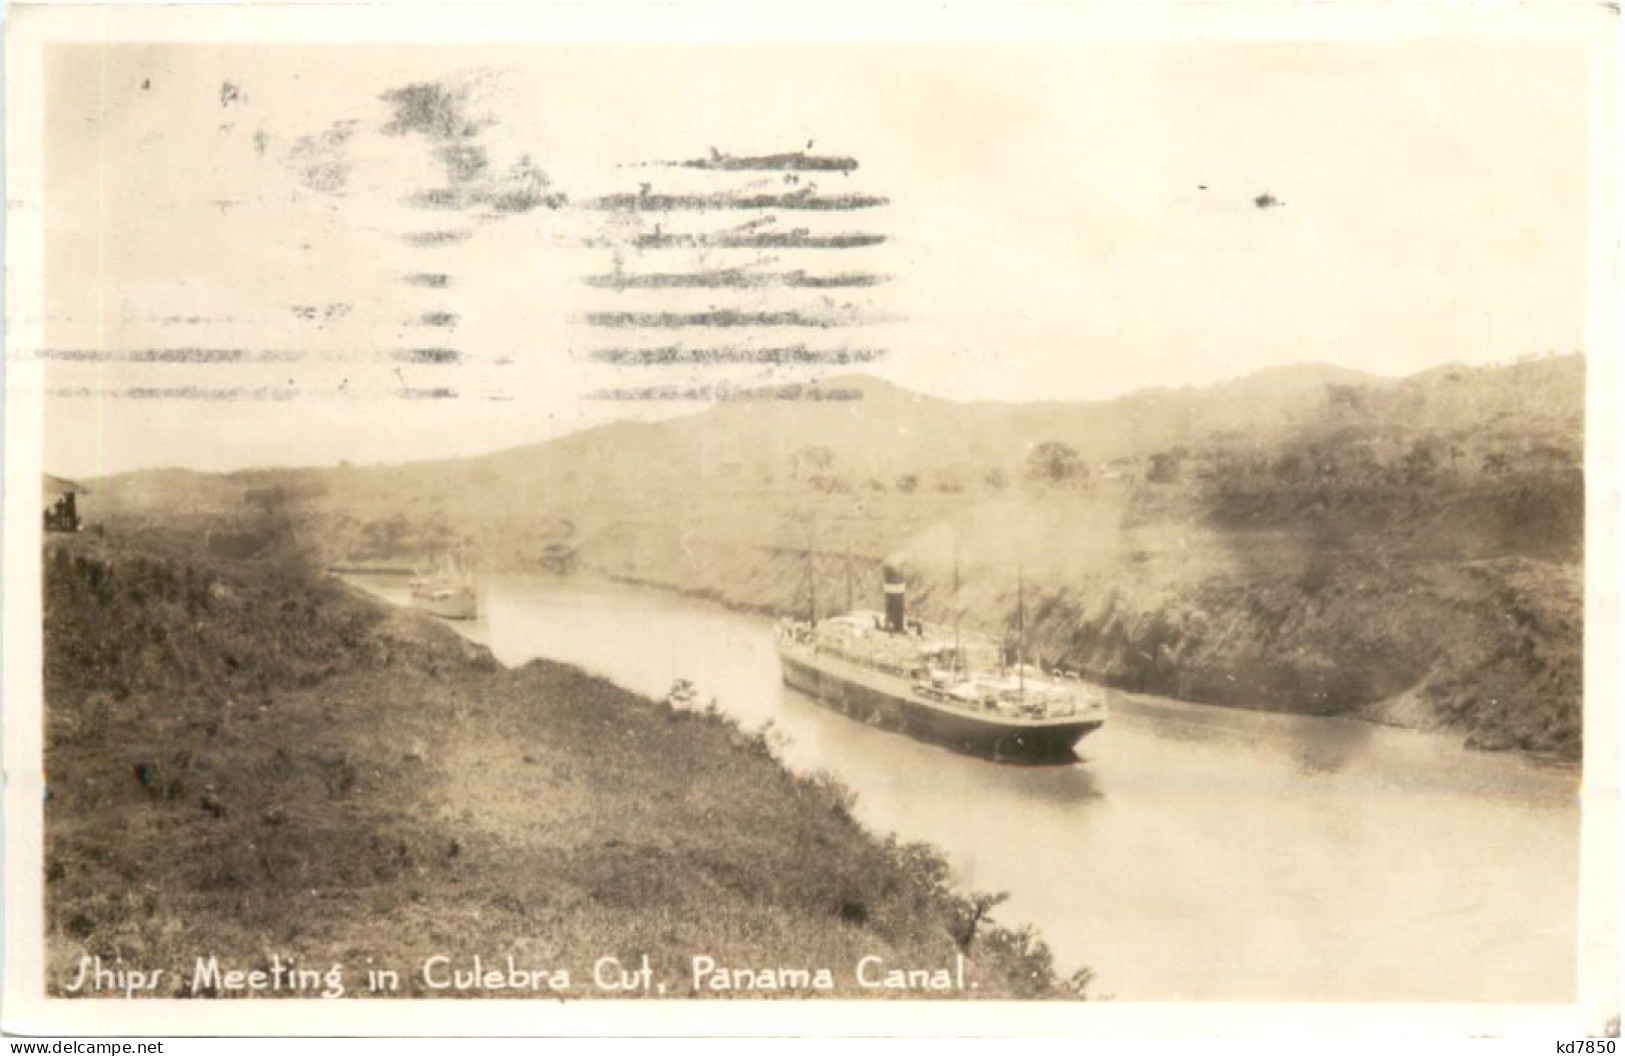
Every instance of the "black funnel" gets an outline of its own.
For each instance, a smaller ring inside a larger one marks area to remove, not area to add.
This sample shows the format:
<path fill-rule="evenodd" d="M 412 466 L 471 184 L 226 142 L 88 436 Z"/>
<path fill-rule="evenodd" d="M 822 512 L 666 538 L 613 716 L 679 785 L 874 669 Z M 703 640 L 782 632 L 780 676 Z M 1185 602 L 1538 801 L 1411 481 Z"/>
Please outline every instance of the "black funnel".
<path fill-rule="evenodd" d="M 906 606 L 905 601 L 906 589 L 901 572 L 890 565 L 885 565 L 882 571 L 886 626 L 887 630 L 897 633 L 903 633 L 905 629 Z"/>

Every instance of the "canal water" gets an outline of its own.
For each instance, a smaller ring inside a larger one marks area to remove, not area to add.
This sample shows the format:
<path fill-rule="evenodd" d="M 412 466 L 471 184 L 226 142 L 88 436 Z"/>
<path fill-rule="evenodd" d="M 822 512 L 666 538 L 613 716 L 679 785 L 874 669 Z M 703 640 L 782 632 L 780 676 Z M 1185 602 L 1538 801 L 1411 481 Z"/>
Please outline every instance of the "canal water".
<path fill-rule="evenodd" d="M 1455 736 L 1425 734 L 1352 721 L 1223 709 L 1114 693 L 1108 725 L 1080 743 L 1078 764 L 1019 768 L 967 757 L 847 718 L 782 685 L 769 620 L 663 592 L 571 579 L 510 575 L 481 580 L 482 618 L 455 626 L 512 666 L 540 656 L 570 663 L 657 698 L 683 677 L 750 729 L 768 722 L 787 739 L 780 753 L 797 770 L 829 770 L 857 794 L 857 817 L 875 831 L 933 843 L 947 854 L 962 888 L 1009 892 L 995 919 L 1036 925 L 1065 973 L 1086 965 L 1095 972 L 1094 994 L 1128 1000 L 1566 1002 L 1575 999 L 1579 825 L 1576 773 L 1513 756 L 1468 752 Z M 363 584 L 395 602 L 407 598 L 399 581 Z"/>

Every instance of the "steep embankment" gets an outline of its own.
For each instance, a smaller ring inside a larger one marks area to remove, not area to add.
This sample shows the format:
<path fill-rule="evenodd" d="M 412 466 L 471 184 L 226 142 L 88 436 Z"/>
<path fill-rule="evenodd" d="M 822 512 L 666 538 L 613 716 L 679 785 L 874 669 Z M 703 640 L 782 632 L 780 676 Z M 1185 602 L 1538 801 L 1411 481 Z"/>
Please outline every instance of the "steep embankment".
<path fill-rule="evenodd" d="M 1315 364 L 1266 372 L 1204 389 L 1153 390 L 1098 404 L 963 404 L 924 397 L 866 378 L 859 401 L 742 401 L 662 423 L 620 423 L 488 457 L 412 465 L 246 472 L 221 478 L 159 472 L 97 482 L 85 505 L 90 517 L 173 518 L 172 490 L 219 523 L 262 509 L 284 509 L 329 561 L 403 564 L 457 546 L 488 570 L 585 569 L 771 612 L 806 609 L 809 547 L 826 610 L 845 601 L 847 549 L 860 570 L 853 596 L 871 605 L 882 559 L 902 565 L 926 614 L 948 619 L 955 550 L 961 558 L 964 619 L 997 633 L 1012 622 L 1017 567 L 1026 569 L 1033 655 L 1126 688 L 1236 706 L 1353 714 L 1406 725 L 1458 729 L 1475 744 L 1579 755 L 1581 709 L 1584 360 L 1550 356 L 1489 368 L 1443 367 L 1391 382 Z M 214 535 L 213 549 L 254 548 L 255 533 L 245 528 Z"/>
<path fill-rule="evenodd" d="M 480 956 L 485 968 L 548 968 L 546 997 L 628 996 L 596 987 L 593 966 L 606 956 L 635 971 L 648 953 L 654 980 L 674 996 L 694 992 L 693 957 L 732 967 L 830 968 L 834 994 L 847 996 L 1070 997 L 1082 989 L 1057 979 L 1047 949 L 1028 931 L 1010 931 L 985 920 L 986 904 L 951 891 L 942 862 L 927 848 L 874 839 L 851 818 L 849 795 L 828 779 L 790 775 L 773 757 L 770 741 L 711 715 L 655 704 L 563 666 L 539 662 L 511 672 L 434 621 L 386 608 L 304 570 L 292 546 L 273 546 L 257 561 L 199 559 L 194 539 L 168 546 L 82 537 L 52 540 L 45 555 L 47 969 L 53 994 L 69 993 L 82 957 L 165 974 L 151 996 L 233 993 L 220 978 L 194 988 L 196 958 L 216 957 L 222 969 L 341 968 L 347 995 L 361 996 L 367 967 L 399 971 L 401 995 L 537 996 L 536 989 L 438 989 Z M 853 968 L 866 955 L 893 967 L 951 967 L 962 953 L 974 992 L 864 990 Z"/>
<path fill-rule="evenodd" d="M 1489 538 L 1477 553 L 1461 554 L 1466 529 L 1451 528 L 1453 501 L 1442 501 L 1406 530 L 1381 538 L 1332 530 L 1270 520 L 1248 528 L 1160 510 L 1147 517 L 1144 504 L 1166 500 L 1100 490 L 1085 495 L 1038 495 L 979 503 L 958 496 L 950 508 L 924 511 L 919 520 L 855 518 L 843 498 L 790 497 L 737 520 L 761 526 L 751 534 L 714 521 L 679 525 L 624 523 L 589 537 L 580 554 L 586 570 L 765 612 L 804 612 L 814 596 L 823 611 L 843 607 L 850 588 L 859 604 L 875 607 L 883 558 L 904 572 L 914 610 L 935 621 L 952 621 L 956 608 L 966 627 L 1013 637 L 1019 578 L 1024 578 L 1028 657 L 1047 666 L 1071 669 L 1119 688 L 1199 702 L 1320 714 L 1346 714 L 1417 728 L 1460 730 L 1473 747 L 1521 749 L 1578 758 L 1582 715 L 1583 574 L 1575 561 L 1510 553 L 1500 544 L 1509 529 L 1478 510 L 1473 529 Z M 1367 510 L 1361 515 L 1392 526 L 1397 513 Z M 804 538 L 837 543 L 808 556 Z M 1481 496 L 1466 505 L 1505 507 Z M 1534 531 L 1552 531 L 1550 516 Z"/>

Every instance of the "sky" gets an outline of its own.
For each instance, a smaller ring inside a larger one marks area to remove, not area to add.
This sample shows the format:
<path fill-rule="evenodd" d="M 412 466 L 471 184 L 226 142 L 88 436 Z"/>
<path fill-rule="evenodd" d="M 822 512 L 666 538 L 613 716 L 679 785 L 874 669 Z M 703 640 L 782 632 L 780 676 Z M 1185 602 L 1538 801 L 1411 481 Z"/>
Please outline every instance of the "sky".
<path fill-rule="evenodd" d="M 1587 52 L 1562 41 L 748 46 L 54 45 L 46 67 L 45 218 L 46 468 L 76 477 L 168 464 L 215 470 L 257 465 L 416 460 L 497 450 L 621 418 L 692 412 L 694 401 L 602 399 L 604 392 L 803 381 L 850 366 L 619 366 L 594 359 L 608 350 L 793 348 L 873 354 L 860 368 L 909 388 L 961 400 L 1103 399 L 1148 386 L 1199 385 L 1311 360 L 1398 376 L 1445 362 L 1494 363 L 1532 352 L 1584 350 L 1587 150 Z M 647 249 L 634 237 L 731 231 L 755 220 L 763 231 L 885 235 L 883 243 L 846 249 Z M 854 209 L 661 209 L 638 195 L 796 195 L 865 201 Z M 705 289 L 605 289 L 603 276 L 740 274 L 862 279 L 839 287 L 774 282 Z M 843 161 L 843 168 L 724 170 L 659 163 L 788 154 Z M 754 314 L 757 326 L 717 326 L 715 312 Z M 672 315 L 706 316 L 711 326 L 666 327 Z M 612 328 L 599 312 L 639 319 Z M 778 325 L 790 313 L 819 325 Z"/>

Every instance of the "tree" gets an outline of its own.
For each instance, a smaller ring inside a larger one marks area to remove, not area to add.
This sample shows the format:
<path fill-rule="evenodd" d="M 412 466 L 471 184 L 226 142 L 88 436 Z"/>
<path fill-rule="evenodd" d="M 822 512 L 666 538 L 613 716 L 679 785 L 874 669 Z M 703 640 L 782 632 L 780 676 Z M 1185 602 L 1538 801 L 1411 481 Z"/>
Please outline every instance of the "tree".
<path fill-rule="evenodd" d="M 245 492 L 245 498 L 247 503 L 261 512 L 267 514 L 284 505 L 288 498 L 287 492 L 281 485 L 266 488 L 250 489 Z"/>
<path fill-rule="evenodd" d="M 813 475 L 820 474 L 827 474 L 834 464 L 835 456 L 830 448 L 822 446 L 810 446 L 797 451 L 791 455 L 791 476 L 793 480 L 801 478 L 804 473 Z"/>
<path fill-rule="evenodd" d="M 1274 472 L 1278 479 L 1289 483 L 1297 481 L 1302 475 L 1304 462 L 1303 454 L 1294 451 L 1286 453 L 1277 460 L 1274 466 Z"/>
<path fill-rule="evenodd" d="M 1178 480 L 1182 455 L 1177 451 L 1157 452 L 1151 456 L 1151 464 L 1148 470 L 1146 479 L 1153 483 L 1171 483 Z"/>
<path fill-rule="evenodd" d="M 918 478 L 916 474 L 909 473 L 901 475 L 896 479 L 895 486 L 897 491 L 901 493 L 908 494 L 915 491 L 918 485 Z"/>
<path fill-rule="evenodd" d="M 978 930 L 993 909 L 1007 901 L 1010 896 L 1005 892 L 974 892 L 956 907 L 956 920 L 954 930 L 954 939 L 962 952 L 969 953 L 975 942 Z"/>
<path fill-rule="evenodd" d="M 1358 482 L 1367 482 L 1378 477 L 1381 472 L 1381 465 L 1373 452 L 1366 446 L 1356 446 L 1349 451 L 1344 459 L 1346 476 Z"/>
<path fill-rule="evenodd" d="M 1577 467 L 1581 461 L 1575 454 L 1555 444 L 1548 442 L 1541 442 L 1532 446 L 1527 453 L 1525 461 L 1533 468 L 1541 472 L 1550 472 Z"/>
<path fill-rule="evenodd" d="M 987 471 L 984 477 L 985 485 L 995 491 L 1003 491 L 1008 487 L 1009 481 L 1008 476 L 1001 467 L 993 467 Z"/>
<path fill-rule="evenodd" d="M 1326 386 L 1326 391 L 1328 406 L 1334 410 L 1345 409 L 1353 411 L 1361 410 L 1364 406 L 1365 394 L 1363 389 L 1356 385 L 1331 383 Z"/>
<path fill-rule="evenodd" d="M 1404 458 L 1403 467 L 1405 480 L 1412 484 L 1424 484 L 1431 481 L 1438 467 L 1438 456 L 1434 443 L 1428 440 L 1417 440 Z"/>
<path fill-rule="evenodd" d="M 1054 440 L 1038 444 L 1029 454 L 1027 462 L 1027 474 L 1030 479 L 1049 486 L 1056 487 L 1087 481 L 1088 470 L 1079 453 L 1069 445 Z"/>

